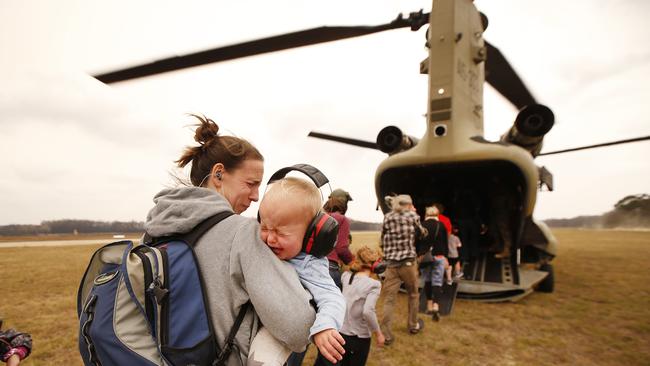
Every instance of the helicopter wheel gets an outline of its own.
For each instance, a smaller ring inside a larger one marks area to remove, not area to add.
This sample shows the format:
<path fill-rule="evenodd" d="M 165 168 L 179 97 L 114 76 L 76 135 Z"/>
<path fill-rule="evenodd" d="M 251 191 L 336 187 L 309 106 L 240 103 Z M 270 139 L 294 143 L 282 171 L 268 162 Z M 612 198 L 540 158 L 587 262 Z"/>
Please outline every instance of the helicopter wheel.
<path fill-rule="evenodd" d="M 544 279 L 544 280 L 540 282 L 537 288 L 537 291 L 547 293 L 552 293 L 554 290 L 554 275 L 553 266 L 547 263 L 542 265 L 539 270 L 549 273 Z"/>

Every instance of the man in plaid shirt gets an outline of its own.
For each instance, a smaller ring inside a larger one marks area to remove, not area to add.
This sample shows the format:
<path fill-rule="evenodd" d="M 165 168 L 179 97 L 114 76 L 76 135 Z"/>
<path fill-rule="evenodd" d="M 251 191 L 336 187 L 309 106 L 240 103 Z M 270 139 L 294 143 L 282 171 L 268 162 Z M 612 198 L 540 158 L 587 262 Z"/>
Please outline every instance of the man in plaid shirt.
<path fill-rule="evenodd" d="M 399 195 L 395 197 L 387 197 L 387 202 L 393 211 L 385 215 L 381 235 L 381 244 L 387 266 L 384 283 L 382 287 L 382 295 L 384 299 L 383 312 L 381 323 L 381 327 L 386 339 L 385 344 L 390 345 L 394 340 L 391 330 L 391 325 L 395 301 L 401 283 L 404 282 L 409 296 L 408 305 L 408 329 L 413 334 L 417 334 L 424 326 L 422 319 L 417 319 L 417 311 L 419 299 L 418 292 L 418 268 L 416 260 L 415 237 L 425 235 L 426 230 L 420 225 L 420 219 L 416 212 L 409 195 Z"/>

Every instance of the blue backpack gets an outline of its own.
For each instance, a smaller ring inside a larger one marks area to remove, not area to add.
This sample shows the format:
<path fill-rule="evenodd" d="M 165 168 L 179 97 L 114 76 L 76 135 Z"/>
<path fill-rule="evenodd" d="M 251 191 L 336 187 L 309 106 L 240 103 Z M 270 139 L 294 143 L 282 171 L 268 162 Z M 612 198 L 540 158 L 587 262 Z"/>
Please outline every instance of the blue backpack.
<path fill-rule="evenodd" d="M 214 332 L 203 281 L 193 248 L 198 239 L 208 230 L 233 213 L 222 212 L 205 220 L 188 234 L 154 239 L 145 234 L 144 244 L 136 244 L 127 240 L 107 244 L 95 252 L 81 281 L 77 298 L 77 309 L 79 320 L 79 348 L 84 364 L 96 366 L 123 365 L 134 366 L 143 365 L 224 365 L 235 345 L 234 338 L 251 303 L 242 307 L 224 344 L 220 346 Z"/>

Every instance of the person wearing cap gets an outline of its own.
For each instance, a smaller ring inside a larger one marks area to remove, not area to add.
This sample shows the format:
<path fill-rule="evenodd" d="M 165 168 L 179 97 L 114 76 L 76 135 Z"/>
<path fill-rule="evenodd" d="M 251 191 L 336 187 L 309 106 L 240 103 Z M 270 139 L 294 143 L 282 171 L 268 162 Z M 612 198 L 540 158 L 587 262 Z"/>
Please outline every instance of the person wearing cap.
<path fill-rule="evenodd" d="M 408 295 L 408 329 L 411 334 L 418 334 L 424 325 L 423 320 L 417 317 L 419 297 L 418 292 L 418 268 L 416 258 L 415 239 L 426 234 L 426 230 L 421 225 L 420 218 L 416 212 L 410 196 L 404 194 L 393 197 L 386 197 L 386 204 L 391 208 L 391 212 L 387 213 L 384 218 L 381 234 L 381 244 L 387 266 L 384 283 L 382 288 L 383 306 L 383 314 L 380 323 L 382 331 L 385 337 L 385 344 L 389 345 L 395 340 L 391 331 L 392 316 L 396 298 L 400 285 L 404 282 Z"/>
<path fill-rule="evenodd" d="M 345 215 L 348 206 L 348 202 L 353 200 L 350 194 L 342 189 L 335 189 L 330 195 L 323 207 L 324 211 L 334 218 L 339 223 L 339 230 L 335 249 L 327 257 L 329 261 L 329 265 L 330 274 L 339 288 L 342 289 L 341 276 L 341 261 L 345 264 L 349 264 L 353 261 L 354 257 L 349 248 L 350 242 L 350 221 Z"/>

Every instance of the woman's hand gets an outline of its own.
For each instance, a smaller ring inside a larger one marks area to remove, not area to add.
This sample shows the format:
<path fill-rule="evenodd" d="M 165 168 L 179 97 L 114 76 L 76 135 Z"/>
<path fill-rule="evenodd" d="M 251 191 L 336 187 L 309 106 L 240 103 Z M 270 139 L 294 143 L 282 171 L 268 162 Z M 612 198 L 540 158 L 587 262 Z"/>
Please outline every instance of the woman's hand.
<path fill-rule="evenodd" d="M 318 347 L 320 354 L 324 356 L 328 360 L 333 363 L 336 363 L 342 359 L 345 352 L 343 346 L 345 342 L 342 336 L 334 329 L 330 328 L 322 331 L 313 336 L 313 342 Z"/>

